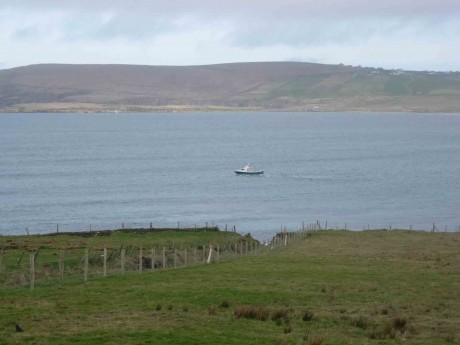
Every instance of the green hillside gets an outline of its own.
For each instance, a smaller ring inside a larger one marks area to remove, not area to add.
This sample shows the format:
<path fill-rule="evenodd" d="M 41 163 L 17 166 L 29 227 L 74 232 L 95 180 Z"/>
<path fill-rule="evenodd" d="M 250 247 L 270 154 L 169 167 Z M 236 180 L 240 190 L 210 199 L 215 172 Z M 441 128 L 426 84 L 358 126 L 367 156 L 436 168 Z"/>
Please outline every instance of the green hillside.
<path fill-rule="evenodd" d="M 205 265 L 198 265 L 185 268 L 119 274 L 92 278 L 87 283 L 72 281 L 37 287 L 33 292 L 26 287 L 0 287 L 0 338 L 3 344 L 153 344 L 410 344 L 460 344 L 460 298 L 460 276 L 459 233 L 431 233 L 408 231 L 319 231 L 280 248 Z M 17 323 L 25 330 L 19 333 L 14 330 Z M 5 243 L 9 238 L 0 238 L 0 243 Z"/>

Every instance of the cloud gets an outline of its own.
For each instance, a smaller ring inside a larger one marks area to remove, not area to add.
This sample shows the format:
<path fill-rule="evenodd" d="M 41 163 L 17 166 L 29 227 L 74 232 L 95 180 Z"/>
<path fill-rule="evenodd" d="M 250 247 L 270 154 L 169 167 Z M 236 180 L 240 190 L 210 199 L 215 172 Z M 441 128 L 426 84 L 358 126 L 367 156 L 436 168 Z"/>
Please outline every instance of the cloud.
<path fill-rule="evenodd" d="M 299 59 L 309 61 L 370 65 L 380 64 L 387 67 L 411 66 L 430 70 L 430 66 L 460 66 L 460 61 L 454 62 L 460 43 L 460 3 L 456 0 L 391 0 L 370 2 L 366 0 L 240 0 L 225 1 L 205 0 L 137 0 L 131 3 L 124 0 L 39 0 L 26 0 L 0 1 L 0 43 L 5 64 L 11 66 L 27 63 L 48 62 L 74 62 L 168 64 L 201 64 L 222 62 Z M 437 56 L 433 57 L 432 52 L 423 49 L 435 49 Z"/>
<path fill-rule="evenodd" d="M 303 22 L 290 22 L 288 26 L 279 21 L 246 23 L 241 25 L 227 37 L 231 44 L 244 47 L 267 46 L 278 44 L 296 47 L 308 47 L 332 43 L 356 45 L 376 37 L 384 37 L 396 39 L 404 39 L 411 37 L 421 40 L 450 40 L 454 42 L 458 39 L 460 31 L 460 20 L 451 20 L 434 24 L 427 20 L 414 19 L 409 21 L 398 18 L 386 20 L 377 17 L 374 19 L 364 19 L 348 20 L 342 19 L 333 21 L 316 19 Z"/>

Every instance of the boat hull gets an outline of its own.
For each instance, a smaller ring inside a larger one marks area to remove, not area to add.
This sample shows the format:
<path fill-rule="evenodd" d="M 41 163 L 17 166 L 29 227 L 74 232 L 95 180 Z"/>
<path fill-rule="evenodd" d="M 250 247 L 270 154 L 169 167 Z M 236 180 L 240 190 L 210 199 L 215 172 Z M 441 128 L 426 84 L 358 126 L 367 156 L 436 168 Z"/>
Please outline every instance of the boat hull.
<path fill-rule="evenodd" d="M 247 171 L 235 170 L 234 172 L 238 175 L 261 175 L 265 172 L 263 171 Z"/>

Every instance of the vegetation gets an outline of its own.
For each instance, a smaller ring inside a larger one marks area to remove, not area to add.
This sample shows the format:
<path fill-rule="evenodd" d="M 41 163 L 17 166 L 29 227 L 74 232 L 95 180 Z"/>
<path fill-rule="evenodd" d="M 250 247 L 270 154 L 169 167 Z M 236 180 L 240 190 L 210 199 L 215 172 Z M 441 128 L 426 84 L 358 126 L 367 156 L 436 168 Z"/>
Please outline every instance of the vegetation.
<path fill-rule="evenodd" d="M 2 258 L 4 269 L 0 277 L 0 283 L 9 286 L 26 285 L 29 281 L 29 258 L 31 253 L 34 257 L 35 279 L 38 283 L 52 283 L 60 277 L 60 262 L 62 257 L 65 266 L 62 273 L 66 280 L 70 278 L 80 280 L 83 273 L 85 251 L 88 251 L 88 275 L 101 275 L 104 261 L 103 256 L 106 252 L 106 271 L 110 273 L 121 272 L 121 265 L 125 271 L 138 270 L 140 265 L 144 269 L 152 269 L 152 262 L 155 268 L 163 268 L 163 250 L 165 254 L 165 267 L 177 267 L 205 262 L 211 245 L 215 250 L 219 249 L 220 258 L 240 252 L 250 246 L 254 248 L 257 243 L 250 235 L 242 236 L 236 233 L 224 231 L 220 232 L 215 226 L 210 228 L 186 229 L 133 229 L 59 233 L 31 236 L 12 236 L 0 237 L 0 250 L 5 253 Z M 139 262 L 142 255 L 142 263 Z"/>
<path fill-rule="evenodd" d="M 258 63 L 240 63 L 203 66 L 186 66 L 178 67 L 122 65 L 60 65 L 48 64 L 14 68 L 0 71 L 0 112 L 120 112 L 185 111 L 286 110 L 309 111 L 414 111 L 437 112 L 460 112 L 460 72 L 407 71 L 295 62 L 262 62 Z"/>
<path fill-rule="evenodd" d="M 149 343 L 176 344 L 448 344 L 460 344 L 460 275 L 460 233 L 430 233 L 410 231 L 383 231 L 319 231 L 279 249 L 263 251 L 256 255 L 240 257 L 207 265 L 200 265 L 174 270 L 157 270 L 153 272 L 118 274 L 90 279 L 87 283 L 71 281 L 36 287 L 32 292 L 26 287 L 0 287 L 0 337 L 2 344 L 101 344 L 145 344 Z M 17 323 L 25 332 L 15 332 Z M 5 239 L 0 237 L 0 243 L 5 244 Z M 157 235 L 167 237 L 167 233 Z"/>

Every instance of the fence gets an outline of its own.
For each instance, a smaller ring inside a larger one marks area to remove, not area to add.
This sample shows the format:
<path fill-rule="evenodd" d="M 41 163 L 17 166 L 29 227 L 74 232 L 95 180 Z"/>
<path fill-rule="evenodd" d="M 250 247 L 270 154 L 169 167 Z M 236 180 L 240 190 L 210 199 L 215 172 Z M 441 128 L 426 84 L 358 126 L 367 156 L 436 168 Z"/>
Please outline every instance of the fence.
<path fill-rule="evenodd" d="M 299 231 L 287 231 L 286 227 L 281 226 L 281 231 L 267 241 L 258 241 L 249 236 L 242 236 L 236 241 L 218 244 L 214 243 L 202 244 L 193 247 L 179 246 L 142 246 L 130 245 L 87 247 L 81 246 L 63 249 L 32 248 L 34 247 L 15 248 L 7 245 L 0 246 L 0 285 L 13 287 L 29 285 L 31 290 L 35 288 L 36 282 L 41 285 L 61 283 L 65 281 L 85 282 L 93 278 L 135 271 L 141 272 L 170 269 L 177 269 L 202 264 L 208 264 L 219 261 L 232 259 L 242 256 L 254 255 L 287 246 L 298 239 L 305 237 L 311 232 L 322 230 L 332 230 L 334 227 L 328 227 L 327 222 L 322 226 L 320 221 L 306 225 L 303 222 Z M 438 232 L 439 230 L 434 223 L 431 232 Z M 389 226 L 386 230 L 397 230 Z M 346 222 L 342 230 L 347 230 Z M 144 231 L 148 229 L 137 229 Z M 460 227 L 455 231 L 460 231 Z"/>
<path fill-rule="evenodd" d="M 206 264 L 232 259 L 243 256 L 252 256 L 291 244 L 295 240 L 305 237 L 315 227 L 310 227 L 294 232 L 281 232 L 274 236 L 270 240 L 261 242 L 253 239 L 249 236 L 242 236 L 237 241 L 218 244 L 202 244 L 195 247 L 170 247 L 124 245 L 113 247 L 108 246 L 92 248 L 84 247 L 61 249 L 37 248 L 0 248 L 0 284 L 11 287 L 20 286 L 29 286 L 32 291 L 38 283 L 42 285 L 53 284 L 62 284 L 66 281 L 83 282 L 99 277 L 136 271 L 142 272 L 171 269 L 178 269 L 195 265 Z"/>

